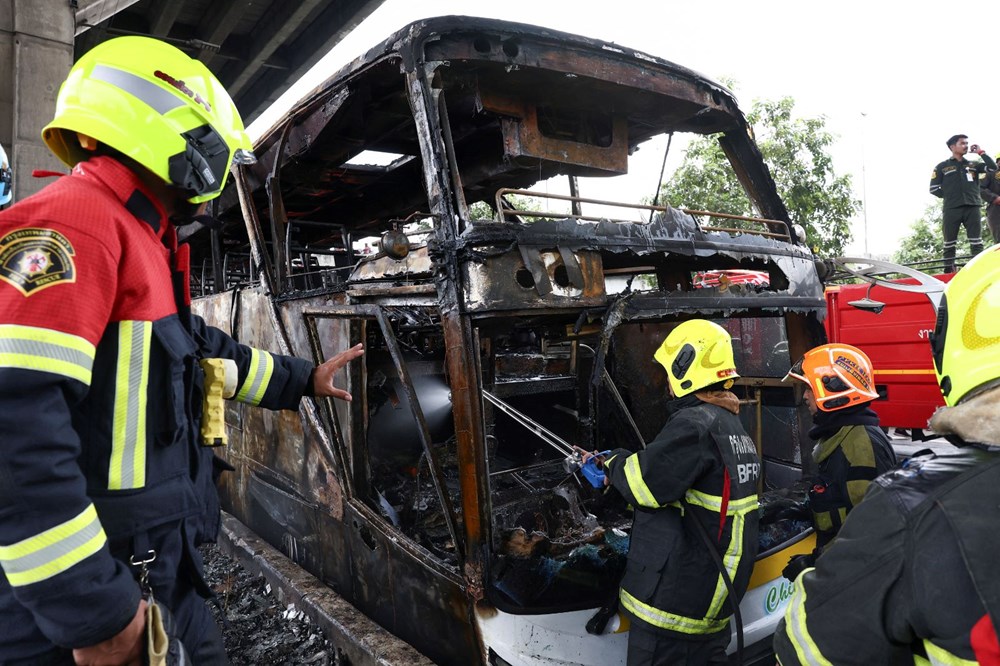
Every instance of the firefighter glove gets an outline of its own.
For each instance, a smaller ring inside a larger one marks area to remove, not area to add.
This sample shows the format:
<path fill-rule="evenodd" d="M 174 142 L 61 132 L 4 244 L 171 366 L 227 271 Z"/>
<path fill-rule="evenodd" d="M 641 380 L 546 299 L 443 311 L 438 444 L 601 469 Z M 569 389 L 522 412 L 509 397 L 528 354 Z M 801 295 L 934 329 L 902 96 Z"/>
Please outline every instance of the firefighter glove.
<path fill-rule="evenodd" d="M 185 666 L 192 663 L 177 633 L 177 626 L 172 614 L 161 604 L 151 599 L 148 605 L 146 615 L 147 658 L 149 666 Z"/>
<path fill-rule="evenodd" d="M 782 572 L 783 577 L 784 577 L 793 583 L 800 573 L 806 569 L 815 566 L 816 556 L 812 553 L 807 554 L 793 556 Z"/>

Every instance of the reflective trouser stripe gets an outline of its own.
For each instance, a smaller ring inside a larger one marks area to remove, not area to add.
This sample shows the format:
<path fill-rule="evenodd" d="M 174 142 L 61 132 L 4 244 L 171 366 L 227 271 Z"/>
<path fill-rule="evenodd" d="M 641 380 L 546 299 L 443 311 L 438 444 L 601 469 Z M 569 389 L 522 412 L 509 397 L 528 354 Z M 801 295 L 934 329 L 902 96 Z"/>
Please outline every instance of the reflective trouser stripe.
<path fill-rule="evenodd" d="M 745 515 L 758 510 L 759 504 L 757 495 L 752 495 L 745 498 L 729 501 L 726 510 L 727 516 L 733 516 L 733 521 L 730 540 L 726 551 L 722 557 L 724 565 L 729 575 L 730 581 L 734 580 L 742 555 L 743 535 L 745 524 Z M 685 494 L 685 499 L 688 503 L 719 514 L 722 509 L 722 497 L 709 494 L 690 488 Z M 717 617 L 723 605 L 728 591 L 721 572 L 707 613 L 707 617 Z"/>
<path fill-rule="evenodd" d="M 723 563 L 728 574 L 731 583 L 735 578 L 742 554 L 743 536 L 745 524 L 744 514 L 736 514 L 733 518 L 731 537 L 726 551 L 722 557 Z M 725 579 L 720 573 L 714 593 L 707 612 L 707 617 L 718 617 L 728 592 Z"/>
<path fill-rule="evenodd" d="M 631 455 L 626 459 L 625 466 L 626 479 L 630 489 L 638 505 L 647 508 L 660 508 L 652 493 L 646 484 L 642 476 L 639 464 L 638 455 Z"/>
<path fill-rule="evenodd" d="M 722 497 L 706 493 L 693 489 L 689 489 L 685 494 L 685 500 L 690 504 L 695 505 L 714 512 L 720 513 L 722 509 Z M 759 506 L 758 496 L 755 494 L 741 499 L 735 500 L 731 499 L 728 504 L 727 509 L 727 516 L 732 515 L 743 515 L 758 510 Z"/>
<path fill-rule="evenodd" d="M 108 488 L 114 490 L 141 488 L 145 483 L 147 423 L 147 399 L 152 323 L 147 321 L 124 321 L 119 323 L 118 354 L 116 370 L 111 455 L 109 469 Z"/>
<path fill-rule="evenodd" d="M 92 503 L 76 517 L 34 536 L 9 546 L 0 547 L 0 562 L 11 586 L 22 586 L 43 581 L 65 571 L 98 551 L 106 542 L 106 537 Z"/>
<path fill-rule="evenodd" d="M 254 405 L 259 405 L 267 389 L 274 367 L 274 362 L 270 353 L 252 348 L 252 354 L 249 372 L 244 382 L 239 389 L 235 398 L 238 401 Z"/>
<path fill-rule="evenodd" d="M 799 575 L 794 584 L 795 591 L 787 609 L 785 618 L 787 634 L 794 648 L 800 663 L 812 666 L 834 666 L 831 662 L 823 655 L 808 632 L 805 607 L 806 595 L 803 575 L 814 569 L 808 568 Z"/>
<path fill-rule="evenodd" d="M 959 657 L 936 645 L 928 640 L 924 640 L 923 645 L 928 657 L 929 663 L 933 666 L 975 666 L 979 663 L 974 660 L 967 660 Z"/>
<path fill-rule="evenodd" d="M 730 618 L 717 619 L 705 618 L 699 619 L 686 617 L 667 612 L 648 605 L 640 601 L 628 593 L 624 588 L 620 590 L 620 600 L 623 606 L 639 619 L 654 626 L 687 634 L 699 635 L 713 633 L 723 630 L 727 625 Z"/>
<path fill-rule="evenodd" d="M 7 324 L 0 326 L 0 367 L 43 371 L 75 379 L 87 385 L 91 383 L 92 371 L 96 347 L 82 337 L 48 329 Z"/>

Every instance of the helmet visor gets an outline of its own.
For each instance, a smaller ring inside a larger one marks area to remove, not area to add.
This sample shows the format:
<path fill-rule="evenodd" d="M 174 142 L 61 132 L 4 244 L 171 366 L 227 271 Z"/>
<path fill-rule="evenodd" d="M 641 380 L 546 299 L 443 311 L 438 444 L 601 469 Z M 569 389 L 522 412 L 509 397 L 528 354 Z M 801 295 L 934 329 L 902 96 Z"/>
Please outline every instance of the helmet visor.
<path fill-rule="evenodd" d="M 807 384 L 809 383 L 804 373 L 803 366 L 805 358 L 803 355 L 790 369 L 782 380 L 784 382 L 788 382 L 795 378 Z"/>

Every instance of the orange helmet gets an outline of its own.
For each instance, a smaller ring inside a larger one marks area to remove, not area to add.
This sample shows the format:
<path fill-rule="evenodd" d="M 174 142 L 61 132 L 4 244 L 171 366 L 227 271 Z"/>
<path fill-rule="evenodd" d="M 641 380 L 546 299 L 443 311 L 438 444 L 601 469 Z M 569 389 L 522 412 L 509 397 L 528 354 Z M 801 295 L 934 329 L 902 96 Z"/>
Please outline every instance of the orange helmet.
<path fill-rule="evenodd" d="M 831 343 L 819 346 L 810 350 L 793 366 L 785 377 L 786 382 L 790 377 L 804 382 L 813 392 L 816 404 L 820 410 L 828 412 L 871 401 L 878 397 L 874 384 L 872 363 L 862 350 L 850 345 L 841 343 Z"/>

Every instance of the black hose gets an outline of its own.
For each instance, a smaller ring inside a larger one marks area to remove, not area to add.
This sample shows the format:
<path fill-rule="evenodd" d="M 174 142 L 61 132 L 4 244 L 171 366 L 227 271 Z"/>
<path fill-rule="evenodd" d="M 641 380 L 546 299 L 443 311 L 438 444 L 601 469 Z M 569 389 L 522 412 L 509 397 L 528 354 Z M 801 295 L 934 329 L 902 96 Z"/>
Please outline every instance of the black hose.
<path fill-rule="evenodd" d="M 737 641 L 737 666 L 743 666 L 744 639 L 742 619 L 739 604 L 733 583 L 724 565 L 717 547 L 703 524 L 695 517 L 689 504 L 682 502 L 684 506 L 684 513 L 695 526 L 696 530 L 702 538 L 708 550 L 726 585 L 729 600 L 733 610 L 734 619 L 736 623 Z"/>

